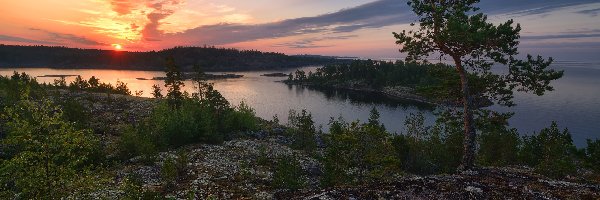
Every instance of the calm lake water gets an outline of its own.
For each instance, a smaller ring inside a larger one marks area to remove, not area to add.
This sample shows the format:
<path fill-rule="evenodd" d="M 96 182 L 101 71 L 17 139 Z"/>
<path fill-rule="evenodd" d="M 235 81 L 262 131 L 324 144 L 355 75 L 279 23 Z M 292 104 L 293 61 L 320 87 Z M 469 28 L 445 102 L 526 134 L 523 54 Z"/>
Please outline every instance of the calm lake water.
<path fill-rule="evenodd" d="M 390 131 L 399 133 L 403 131 L 405 118 L 411 113 L 422 112 L 426 117 L 429 124 L 435 120 L 430 106 L 420 104 L 415 102 L 394 100 L 377 94 L 335 90 L 318 90 L 294 86 L 288 86 L 277 81 L 285 78 L 259 76 L 264 73 L 279 72 L 288 73 L 296 69 L 279 71 L 241 72 L 235 73 L 244 75 L 244 78 L 212 81 L 225 98 L 235 105 L 243 101 L 255 109 L 258 116 L 265 119 L 272 119 L 274 115 L 278 116 L 281 122 L 287 122 L 287 116 L 290 109 L 300 110 L 305 109 L 311 112 L 316 122 L 323 126 L 323 130 L 327 130 L 327 124 L 331 117 L 337 118 L 341 116 L 348 121 L 357 119 L 364 121 L 368 118 L 369 112 L 373 107 L 377 108 L 381 115 L 381 120 Z M 556 90 L 540 97 L 529 94 L 516 93 L 515 101 L 518 106 L 510 108 L 494 108 L 500 110 L 516 112 L 515 116 L 511 120 L 511 126 L 515 127 L 523 134 L 530 134 L 550 125 L 551 121 L 557 121 L 562 129 L 566 127 L 572 132 L 575 145 L 584 146 L 587 138 L 600 138 L 600 69 L 590 64 L 581 64 L 558 69 L 565 69 L 565 76 L 552 84 Z M 139 80 L 135 78 L 150 78 L 158 76 L 164 76 L 164 72 L 146 71 L 102 70 L 71 70 L 40 68 L 23 68 L 19 69 L 0 69 L 0 75 L 11 75 L 13 71 L 25 72 L 34 76 L 66 74 L 73 75 L 80 75 L 84 78 L 95 76 L 102 81 L 114 84 L 118 80 L 125 82 L 132 91 L 144 91 L 143 95 L 149 98 L 152 84 L 164 85 L 163 81 Z M 56 78 L 38 77 L 38 81 L 51 83 Z M 190 92 L 194 91 L 192 87 L 185 87 Z M 316 67 L 306 67 L 305 70 L 311 70 Z M 75 77 L 69 77 L 66 81 L 72 81 Z M 187 80 L 186 85 L 191 86 L 191 82 Z"/>

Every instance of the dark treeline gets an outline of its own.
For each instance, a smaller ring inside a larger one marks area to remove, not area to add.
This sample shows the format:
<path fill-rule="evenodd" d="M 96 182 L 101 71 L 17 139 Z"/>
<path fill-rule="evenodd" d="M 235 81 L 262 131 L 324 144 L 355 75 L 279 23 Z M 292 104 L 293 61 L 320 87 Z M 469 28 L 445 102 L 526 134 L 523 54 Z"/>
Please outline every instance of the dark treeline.
<path fill-rule="evenodd" d="M 4 45 L 0 44 L 0 67 L 36 67 L 69 68 L 116 69 L 139 70 L 163 70 L 165 57 L 173 56 L 183 71 L 192 71 L 194 65 L 201 65 L 205 71 L 228 71 L 261 70 L 296 67 L 339 62 L 344 62 L 330 57 L 310 56 L 289 56 L 281 53 L 263 52 L 252 50 L 240 50 L 229 48 L 218 48 L 213 46 L 197 47 L 176 47 L 159 51 L 135 52 L 92 49 L 85 49 L 61 47 Z"/>
<path fill-rule="evenodd" d="M 400 61 L 394 62 L 367 60 L 355 60 L 350 63 L 336 64 L 327 65 L 317 69 L 313 72 L 297 71 L 293 74 L 289 74 L 288 81 L 302 82 L 326 85 L 345 84 L 351 82 L 356 85 L 375 88 L 379 88 L 387 86 L 395 86 L 400 85 L 414 87 L 418 86 L 429 85 L 435 82 L 435 78 L 430 75 L 429 69 L 447 67 L 446 65 L 438 64 L 428 64 L 426 65 L 414 63 L 407 63 Z"/>

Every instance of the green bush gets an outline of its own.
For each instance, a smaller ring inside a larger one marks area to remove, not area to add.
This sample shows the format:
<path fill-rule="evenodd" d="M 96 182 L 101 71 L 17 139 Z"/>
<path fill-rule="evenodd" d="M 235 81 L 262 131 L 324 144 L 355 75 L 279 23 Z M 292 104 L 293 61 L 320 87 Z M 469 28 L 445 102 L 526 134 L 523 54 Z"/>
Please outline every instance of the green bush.
<path fill-rule="evenodd" d="M 258 121 L 255 115 L 255 111 L 253 109 L 243 102 L 239 105 L 229 112 L 226 118 L 226 128 L 225 132 L 244 131 L 255 131 L 258 127 Z"/>
<path fill-rule="evenodd" d="M 206 143 L 217 144 L 222 142 L 236 132 L 245 131 L 249 131 L 257 129 L 257 119 L 252 109 L 245 104 L 241 104 L 235 108 L 223 107 L 214 107 L 214 105 L 219 105 L 224 106 L 223 102 L 220 103 L 210 102 L 210 99 L 201 100 L 194 98 L 186 98 L 181 101 L 178 109 L 174 109 L 168 102 L 164 101 L 159 102 L 152 111 L 151 115 L 138 126 L 134 128 L 126 129 L 120 139 L 120 151 L 123 158 L 141 155 L 150 155 L 158 151 L 179 147 L 183 145 L 194 143 Z"/>
<path fill-rule="evenodd" d="M 142 162 L 153 163 L 155 154 L 159 151 L 156 142 L 156 137 L 150 134 L 144 133 L 143 127 L 139 127 L 135 128 L 130 126 L 124 128 L 124 130 L 122 134 L 117 142 L 119 157 L 123 159 L 127 159 L 136 156 L 142 156 Z"/>
<path fill-rule="evenodd" d="M 443 113 L 438 119 L 435 126 L 431 127 L 425 125 L 425 117 L 421 113 L 409 115 L 405 121 L 406 133 L 402 135 L 398 135 L 391 139 L 395 154 L 401 161 L 403 169 L 409 172 L 419 174 L 453 173 L 459 165 L 462 157 L 462 145 L 463 137 L 460 120 L 447 113 Z"/>
<path fill-rule="evenodd" d="M 121 199 L 128 200 L 156 200 L 165 199 L 159 193 L 148 189 L 143 187 L 143 181 L 138 174 L 128 174 L 122 182 L 120 187 L 124 194 Z"/>
<path fill-rule="evenodd" d="M 316 128 L 311 114 L 304 110 L 298 113 L 294 110 L 290 110 L 288 118 L 288 125 L 290 128 L 286 130 L 286 134 L 288 134 L 292 139 L 292 148 L 297 149 L 308 151 L 314 151 L 317 145 L 316 142 Z"/>
<path fill-rule="evenodd" d="M 10 152 L 7 158 L 0 161 L 0 185 L 4 194 L 9 193 L 18 194 L 20 198 L 45 199 L 53 199 L 66 197 L 81 190 L 90 188 L 94 182 L 80 181 L 80 178 L 89 178 L 102 160 L 101 148 L 98 138 L 93 135 L 90 130 L 78 129 L 64 119 L 62 110 L 46 98 L 38 101 L 30 100 L 25 94 L 22 100 L 18 101 L 16 105 L 7 107 L 2 114 L 2 119 L 6 121 L 7 134 L 5 138 L 1 140 L 2 152 Z"/>
<path fill-rule="evenodd" d="M 88 110 L 85 106 L 83 106 L 80 102 L 73 98 L 66 95 L 64 100 L 58 102 L 61 107 L 63 111 L 63 118 L 68 121 L 71 122 L 75 123 L 76 126 L 82 128 L 87 126 L 90 118 L 90 114 Z"/>
<path fill-rule="evenodd" d="M 587 143 L 587 147 L 585 150 L 585 162 L 588 168 L 593 169 L 596 173 L 600 173 L 600 140 L 589 140 L 588 138 Z"/>
<path fill-rule="evenodd" d="M 209 109 L 203 106 L 199 103 L 191 100 L 186 100 L 180 105 L 182 109 L 172 109 L 170 105 L 162 101 L 154 110 L 149 119 L 148 125 L 152 127 L 157 133 L 161 140 L 164 141 L 166 146 L 176 147 L 194 142 L 205 142 L 216 143 L 222 140 L 222 138 L 216 130 L 216 125 L 212 114 Z"/>
<path fill-rule="evenodd" d="M 273 179 L 272 183 L 275 188 L 282 189 L 290 189 L 294 190 L 303 188 L 305 186 L 306 182 L 304 178 L 304 173 L 300 165 L 300 163 L 291 156 L 285 156 L 279 159 L 278 160 L 275 166 L 273 175 Z"/>
<path fill-rule="evenodd" d="M 74 81 L 69 84 L 69 89 L 74 90 L 85 90 L 89 88 L 90 86 L 90 85 L 87 80 L 82 79 L 82 78 L 79 74 L 75 79 Z"/>
<path fill-rule="evenodd" d="M 261 145 L 258 149 L 259 153 L 256 162 L 259 166 L 269 166 L 272 162 L 272 161 L 268 156 L 267 149 L 266 145 Z"/>
<path fill-rule="evenodd" d="M 507 127 L 508 123 L 508 120 L 513 114 L 500 114 L 488 111 L 482 113 L 484 117 L 479 117 L 477 126 L 480 131 L 479 142 L 480 147 L 477 159 L 478 163 L 487 166 L 502 166 L 518 164 L 518 157 L 519 147 L 521 144 L 521 140 L 516 129 Z"/>
<path fill-rule="evenodd" d="M 176 186 L 177 182 L 181 180 L 186 178 L 187 173 L 188 155 L 183 151 L 178 151 L 176 158 L 170 158 L 172 157 L 166 158 L 161 167 L 161 178 L 163 182 L 166 189 L 172 189 Z"/>
<path fill-rule="evenodd" d="M 567 129 L 560 131 L 555 121 L 549 128 L 544 128 L 537 135 L 527 136 L 523 137 L 523 144 L 519 156 L 521 162 L 530 166 L 534 167 L 536 171 L 547 176 L 555 178 L 561 178 L 567 175 L 572 174 L 576 171 L 576 166 L 574 160 L 576 149 L 572 142 L 571 135 Z"/>
<path fill-rule="evenodd" d="M 161 167 L 161 171 L 160 172 L 163 183 L 166 188 L 169 189 L 173 188 L 178 180 L 178 172 L 175 160 L 172 158 L 167 158 L 163 163 Z"/>
<path fill-rule="evenodd" d="M 34 98 L 42 96 L 46 92 L 40 89 L 43 87 L 36 81 L 36 79 L 24 73 L 19 73 L 15 71 L 11 77 L 4 76 L 0 76 L 0 94 L 2 98 L 0 100 L 0 106 L 12 105 L 16 102 L 22 99 L 22 96 L 25 95 L 28 97 Z"/>
<path fill-rule="evenodd" d="M 330 133 L 324 136 L 325 138 L 326 146 L 322 160 L 324 170 L 324 174 L 321 181 L 321 185 L 328 186 L 358 184 L 374 181 L 386 180 L 396 174 L 400 174 L 400 161 L 394 153 L 391 137 L 379 123 L 372 119 L 369 124 L 361 124 L 357 121 L 351 123 L 347 123 L 340 119 L 330 121 Z"/>
<path fill-rule="evenodd" d="M 519 150 L 519 146 L 521 141 L 517 132 L 513 129 L 510 130 L 504 130 L 485 132 L 480 135 L 479 140 L 480 147 L 477 161 L 481 164 L 487 166 L 505 166 L 519 163 L 517 158 Z"/>

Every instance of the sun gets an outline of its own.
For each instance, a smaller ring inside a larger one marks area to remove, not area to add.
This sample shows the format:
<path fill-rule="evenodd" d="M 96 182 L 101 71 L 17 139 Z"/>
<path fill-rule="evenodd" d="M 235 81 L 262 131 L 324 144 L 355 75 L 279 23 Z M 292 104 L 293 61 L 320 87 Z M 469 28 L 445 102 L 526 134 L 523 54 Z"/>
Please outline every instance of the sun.
<path fill-rule="evenodd" d="M 122 50 L 123 46 L 122 48 L 122 45 L 118 44 L 112 44 L 112 45 L 115 49 L 116 50 Z"/>

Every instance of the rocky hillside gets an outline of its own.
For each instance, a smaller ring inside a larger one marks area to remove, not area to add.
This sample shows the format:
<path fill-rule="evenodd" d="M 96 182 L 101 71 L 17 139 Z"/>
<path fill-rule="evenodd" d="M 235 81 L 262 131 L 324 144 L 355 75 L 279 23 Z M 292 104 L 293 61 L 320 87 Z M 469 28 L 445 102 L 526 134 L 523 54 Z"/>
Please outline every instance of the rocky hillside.
<path fill-rule="evenodd" d="M 407 174 L 390 182 L 348 187 L 321 188 L 319 182 L 323 170 L 321 163 L 310 154 L 290 148 L 290 140 L 285 133 L 285 127 L 268 125 L 260 131 L 244 133 L 238 137 L 218 145 L 204 144 L 189 145 L 162 153 L 150 160 L 140 157 L 130 159 L 110 168 L 111 180 L 102 196 L 118 199 L 128 194 L 123 188 L 126 178 L 134 175 L 139 178 L 143 191 L 155 192 L 176 199 L 600 199 L 600 185 L 587 183 L 583 180 L 565 181 L 553 180 L 537 174 L 531 169 L 522 167 L 500 168 L 487 168 L 450 175 L 419 176 Z M 91 121 L 96 133 L 109 135 L 118 134 L 120 125 L 137 123 L 144 117 L 148 115 L 154 101 L 150 99 L 127 96 L 81 93 L 62 92 L 61 98 L 73 98 L 91 110 Z M 297 190 L 280 189 L 274 182 L 277 167 L 282 157 L 288 157 L 298 162 L 303 175 L 295 177 L 303 182 L 303 189 Z M 178 173 L 173 178 L 166 175 L 166 162 L 176 161 Z"/>
<path fill-rule="evenodd" d="M 600 199 L 600 185 L 586 184 L 552 180 L 533 173 L 526 169 L 504 168 L 484 168 L 476 171 L 470 171 L 452 175 L 422 176 L 408 176 L 391 183 L 380 183 L 364 186 L 340 188 L 331 188 L 323 190 L 284 192 L 276 194 L 274 198 L 281 199 Z"/>

